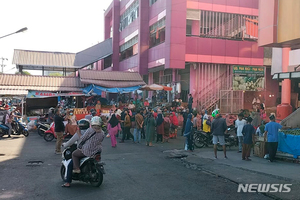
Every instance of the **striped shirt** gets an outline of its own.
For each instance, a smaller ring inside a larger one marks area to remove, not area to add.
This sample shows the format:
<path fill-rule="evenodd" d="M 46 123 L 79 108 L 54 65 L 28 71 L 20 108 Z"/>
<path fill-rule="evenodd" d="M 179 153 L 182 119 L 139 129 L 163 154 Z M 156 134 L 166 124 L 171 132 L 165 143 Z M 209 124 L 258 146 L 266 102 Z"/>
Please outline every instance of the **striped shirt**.
<path fill-rule="evenodd" d="M 89 128 L 85 133 L 80 139 L 78 143 L 79 145 L 81 142 L 82 141 L 86 141 L 84 140 L 88 139 L 83 145 L 81 150 L 84 155 L 88 157 L 92 156 L 99 152 L 102 152 L 102 144 L 101 144 L 105 137 L 104 133 L 101 129 L 101 131 L 94 134 L 95 132 L 96 131 L 92 128 Z M 91 138 L 88 138 L 92 135 L 93 135 Z"/>

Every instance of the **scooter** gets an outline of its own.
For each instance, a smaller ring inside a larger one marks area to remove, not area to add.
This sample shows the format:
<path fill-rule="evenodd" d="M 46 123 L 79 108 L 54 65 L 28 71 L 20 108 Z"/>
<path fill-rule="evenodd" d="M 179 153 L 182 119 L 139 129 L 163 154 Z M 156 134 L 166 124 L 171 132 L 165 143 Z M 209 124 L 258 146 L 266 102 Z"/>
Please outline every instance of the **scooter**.
<path fill-rule="evenodd" d="M 100 162 L 101 160 L 101 153 L 97 153 L 95 156 L 91 157 L 85 157 L 80 160 L 80 169 L 81 173 L 77 174 L 73 173 L 72 176 L 72 180 L 76 180 L 85 182 L 90 184 L 95 187 L 99 187 L 102 184 L 103 180 L 103 174 L 105 174 L 104 167 L 104 163 Z M 74 144 L 62 151 L 62 165 L 60 171 L 61 176 L 62 180 L 66 182 L 67 174 L 73 172 L 71 172 L 67 170 L 72 170 L 68 168 L 72 159 L 72 152 L 76 150 L 78 145 Z"/>
<path fill-rule="evenodd" d="M 204 146 L 208 147 L 206 146 L 213 144 L 212 141 L 213 135 L 211 133 L 207 133 L 202 131 L 195 131 L 194 138 L 194 145 L 198 148 L 203 148 Z"/>
<path fill-rule="evenodd" d="M 19 135 L 23 134 L 26 138 L 27 137 L 29 136 L 29 132 L 26 124 L 23 122 L 22 121 L 20 118 L 15 118 L 13 122 L 12 123 L 12 135 Z"/>
<path fill-rule="evenodd" d="M 0 137 L 3 137 L 4 135 L 8 135 L 9 128 L 5 125 L 4 124 L 0 124 Z"/>
<path fill-rule="evenodd" d="M 55 132 L 55 125 L 53 121 L 50 125 L 50 128 L 46 131 L 45 131 L 44 135 L 44 139 L 48 142 L 52 141 L 55 138 L 57 138 L 57 136 Z M 73 135 L 64 134 L 63 137 L 63 139 L 67 138 L 71 138 L 72 136 Z"/>
<path fill-rule="evenodd" d="M 49 130 L 50 126 L 48 123 L 44 123 L 38 122 L 37 125 L 37 130 L 39 135 L 43 137 L 45 132 L 48 130 Z"/>

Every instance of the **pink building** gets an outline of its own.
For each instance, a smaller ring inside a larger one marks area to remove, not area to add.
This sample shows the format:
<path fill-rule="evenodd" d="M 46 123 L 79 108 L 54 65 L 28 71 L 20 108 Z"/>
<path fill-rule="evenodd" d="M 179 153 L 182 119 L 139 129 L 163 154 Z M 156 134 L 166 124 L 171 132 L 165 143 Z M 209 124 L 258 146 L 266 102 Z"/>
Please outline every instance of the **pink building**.
<path fill-rule="evenodd" d="M 223 105 L 224 110 L 229 100 L 234 104 L 239 104 L 243 99 L 243 91 L 252 90 L 247 87 L 239 87 L 238 82 L 233 85 L 235 72 L 234 67 L 244 70 L 258 70 L 254 67 L 263 67 L 263 73 L 270 69 L 264 66 L 264 49 L 258 46 L 257 42 L 258 36 L 258 0 L 147 0 L 114 0 L 105 13 L 105 39 L 113 37 L 113 55 L 103 61 L 99 70 L 116 71 L 138 71 L 148 84 L 155 83 L 174 86 L 175 96 L 186 100 L 190 92 L 194 98 L 194 107 L 201 105 L 207 109 Z M 234 102 L 233 95 L 237 95 L 239 100 Z M 240 109 L 236 106 L 235 110 Z"/>

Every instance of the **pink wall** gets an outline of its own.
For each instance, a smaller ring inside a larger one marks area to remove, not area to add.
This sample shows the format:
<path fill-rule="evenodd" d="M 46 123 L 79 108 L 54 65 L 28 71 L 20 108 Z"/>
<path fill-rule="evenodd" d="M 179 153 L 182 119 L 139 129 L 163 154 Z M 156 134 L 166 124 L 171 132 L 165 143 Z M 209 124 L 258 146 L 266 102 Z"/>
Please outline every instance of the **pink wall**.
<path fill-rule="evenodd" d="M 258 0 L 187 0 L 187 8 L 190 9 L 195 9 L 208 10 L 218 12 L 223 12 L 240 14 L 251 15 L 258 15 Z"/>
<path fill-rule="evenodd" d="M 278 5 L 278 1 L 276 0 L 260 0 L 259 3 L 259 21 L 258 40 L 259 46 L 262 46 L 270 44 L 278 42 L 277 41 L 277 21 Z"/>
<path fill-rule="evenodd" d="M 160 59 L 165 58 L 165 43 L 163 43 L 161 44 L 156 46 L 149 49 L 148 51 L 148 55 L 149 63 Z"/>
<path fill-rule="evenodd" d="M 136 56 L 133 56 L 127 59 L 120 62 L 119 69 L 121 71 L 127 71 L 127 70 L 138 66 L 138 55 L 134 55 Z"/>
<path fill-rule="evenodd" d="M 113 38 L 112 42 L 113 48 L 112 62 L 113 64 L 113 71 L 118 71 L 119 69 L 119 34 L 120 16 L 120 1 L 116 0 L 114 0 L 113 3 L 112 15 L 113 23 Z"/>
<path fill-rule="evenodd" d="M 263 48 L 259 47 L 256 42 L 246 41 L 242 41 L 226 40 L 206 38 L 194 37 L 186 37 L 186 49 L 185 62 L 196 62 L 228 64 L 253 65 L 263 65 L 263 59 L 264 55 Z"/>
<path fill-rule="evenodd" d="M 186 0 L 178 0 L 176 1 L 167 1 L 166 16 L 166 38 L 165 42 L 166 48 L 166 61 L 165 68 L 185 69 L 185 57 L 186 35 Z"/>
<path fill-rule="evenodd" d="M 156 0 L 158 1 L 154 3 L 149 9 L 149 19 L 151 19 L 155 17 L 160 13 L 166 9 L 166 0 Z M 149 6 L 149 2 L 148 0 L 148 4 Z"/>

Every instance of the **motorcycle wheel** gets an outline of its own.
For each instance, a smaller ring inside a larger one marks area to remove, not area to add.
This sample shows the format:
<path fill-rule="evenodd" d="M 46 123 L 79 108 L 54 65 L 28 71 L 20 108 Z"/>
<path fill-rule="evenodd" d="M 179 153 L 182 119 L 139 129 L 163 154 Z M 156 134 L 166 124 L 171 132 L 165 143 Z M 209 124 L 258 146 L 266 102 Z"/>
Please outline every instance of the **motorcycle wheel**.
<path fill-rule="evenodd" d="M 38 130 L 38 134 L 43 137 L 44 135 L 44 131 L 42 131 L 39 127 Z"/>
<path fill-rule="evenodd" d="M 93 165 L 93 166 L 90 173 L 94 176 L 95 174 L 96 176 L 97 177 L 93 177 L 90 181 L 90 184 L 95 187 L 98 187 L 102 184 L 103 180 L 103 175 L 101 171 L 97 169 L 96 165 Z"/>
<path fill-rule="evenodd" d="M 196 136 L 194 140 L 194 145 L 198 148 L 203 148 L 205 145 L 205 139 L 204 138 L 200 136 Z"/>
<path fill-rule="evenodd" d="M 54 135 L 50 133 L 46 133 L 45 135 L 44 133 L 44 139 L 48 142 L 52 141 L 54 139 Z"/>
<path fill-rule="evenodd" d="M 61 177 L 64 182 L 66 182 L 66 178 L 64 177 L 66 169 L 64 165 L 62 165 L 60 171 Z"/>
<path fill-rule="evenodd" d="M 29 136 L 29 132 L 25 130 L 23 130 L 22 133 L 25 137 L 28 137 Z"/>

